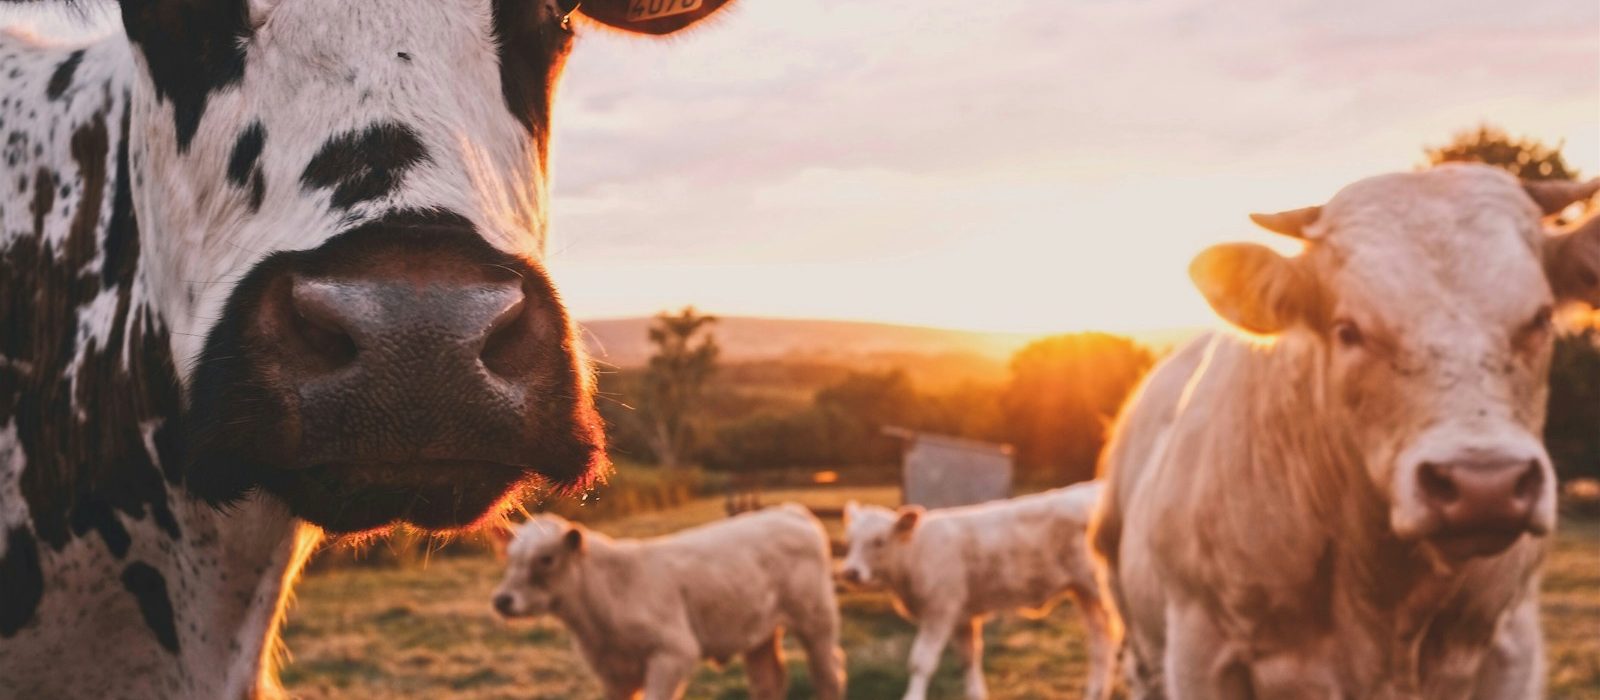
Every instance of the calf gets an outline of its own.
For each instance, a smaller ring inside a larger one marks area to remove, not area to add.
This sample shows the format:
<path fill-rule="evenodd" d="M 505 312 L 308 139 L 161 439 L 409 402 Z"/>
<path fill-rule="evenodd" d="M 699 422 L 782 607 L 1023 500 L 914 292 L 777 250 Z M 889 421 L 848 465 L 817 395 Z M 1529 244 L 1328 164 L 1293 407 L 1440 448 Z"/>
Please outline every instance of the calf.
<path fill-rule="evenodd" d="M 645 700 L 677 699 L 701 658 L 723 663 L 734 655 L 743 655 L 753 698 L 770 700 L 785 697 L 786 673 L 781 653 L 782 630 L 792 630 L 806 651 L 815 697 L 834 700 L 842 697 L 845 677 L 828 541 L 820 523 L 802 506 L 786 504 L 659 538 L 644 540 L 614 540 L 552 515 L 539 515 L 521 526 L 507 549 L 509 567 L 493 598 L 494 609 L 507 618 L 552 613 L 572 632 L 577 647 L 611 698 L 633 698 L 642 690 Z"/>
<path fill-rule="evenodd" d="M 123 0 L 120 31 L 91 43 L 57 45 L 11 30 L 0 32 L 0 697 L 230 698 L 274 693 L 275 634 L 292 579 L 321 533 L 359 533 L 401 522 L 429 529 L 463 528 L 499 513 L 507 498 L 535 485 L 580 490 L 607 466 L 586 364 L 541 261 L 546 234 L 549 100 L 576 31 L 589 22 L 647 34 L 672 32 L 714 13 L 726 0 L 585 0 L 460 0 Z"/>
<path fill-rule="evenodd" d="M 841 574 L 848 583 L 888 586 L 902 615 L 919 623 L 909 662 L 911 677 L 905 699 L 924 699 L 944 646 L 953 633 L 966 667 L 966 696 L 974 700 L 987 697 L 981 662 L 983 617 L 996 612 L 1020 608 L 1042 616 L 1068 594 L 1078 602 L 1087 630 L 1090 667 L 1085 696 L 1096 700 L 1109 697 L 1115 661 L 1110 618 L 1096 584 L 1084 532 L 1090 512 L 1102 488 L 1094 481 L 1044 493 L 980 505 L 927 512 L 914 505 L 898 510 L 847 503 L 845 513 L 848 550 Z"/>
<path fill-rule="evenodd" d="M 1225 244 L 1203 252 L 1190 268 L 1197 286 L 1220 315 L 1254 337 L 1224 332 L 1200 338 L 1158 365 L 1120 417 L 1102 462 L 1108 485 L 1090 535 L 1127 632 L 1128 682 L 1135 698 L 1417 698 L 1505 700 L 1543 697 L 1537 572 L 1555 519 L 1554 476 L 1542 444 L 1554 304 L 1568 298 L 1596 302 L 1600 227 L 1551 237 L 1540 218 L 1594 192 L 1599 183 L 1523 185 L 1502 171 L 1478 164 L 1363 179 L 1341 191 L 1325 206 L 1255 217 L 1261 225 L 1304 241 L 1304 252 L 1288 258 L 1259 245 Z"/>

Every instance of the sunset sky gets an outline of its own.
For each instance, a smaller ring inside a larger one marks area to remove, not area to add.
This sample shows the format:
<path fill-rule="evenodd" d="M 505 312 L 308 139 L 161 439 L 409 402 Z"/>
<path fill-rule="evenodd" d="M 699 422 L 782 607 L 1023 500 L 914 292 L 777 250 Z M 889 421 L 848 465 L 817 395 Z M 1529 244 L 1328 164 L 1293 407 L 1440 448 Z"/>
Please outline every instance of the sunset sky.
<path fill-rule="evenodd" d="M 1464 1 L 1146 0 L 745 0 L 715 26 L 663 44 L 592 35 L 575 50 L 557 106 L 554 271 L 578 317 L 636 314 L 690 302 L 721 313 L 854 318 L 997 330 L 1137 329 L 1208 323 L 1212 318 L 1184 272 L 1191 255 L 1212 241 L 1256 237 L 1246 213 L 1318 203 L 1353 178 L 1417 165 L 1423 146 L 1484 120 L 1566 145 L 1567 156 L 1587 174 L 1600 172 L 1600 5 L 1591 0 Z"/>
<path fill-rule="evenodd" d="M 1189 285 L 1184 269 L 1192 255 L 1210 242 L 1269 239 L 1249 226 L 1246 213 L 1319 203 L 1349 180 L 1419 164 L 1423 147 L 1484 121 L 1565 145 L 1566 157 L 1586 174 L 1600 174 L 1600 4 L 1592 0 L 1337 0 L 870 0 L 743 0 L 709 27 L 659 42 L 589 30 L 579 41 L 556 102 L 551 270 L 578 318 L 638 315 L 690 303 L 720 314 L 859 319 L 1009 331 L 1132 330 L 1208 324 L 1213 317 Z"/>

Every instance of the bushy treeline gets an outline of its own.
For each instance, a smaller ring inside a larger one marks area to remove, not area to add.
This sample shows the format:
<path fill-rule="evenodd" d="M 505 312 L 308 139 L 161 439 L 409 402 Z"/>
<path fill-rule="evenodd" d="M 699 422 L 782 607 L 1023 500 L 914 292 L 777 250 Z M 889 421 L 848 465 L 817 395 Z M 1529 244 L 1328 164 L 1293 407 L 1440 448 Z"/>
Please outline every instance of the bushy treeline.
<path fill-rule="evenodd" d="M 1600 332 L 1589 326 L 1580 332 L 1558 336 L 1553 352 L 1545 441 L 1561 480 L 1581 477 L 1600 478 Z"/>
<path fill-rule="evenodd" d="M 1064 483 L 1090 478 L 1108 423 L 1154 358 L 1153 353 L 1127 338 L 1099 333 L 1081 333 L 1046 338 L 1027 346 L 1012 358 L 1006 379 L 1000 381 L 922 382 L 903 369 L 861 370 L 825 361 L 771 361 L 723 366 L 711 377 L 692 425 L 688 455 L 713 470 L 751 473 L 791 468 L 890 464 L 899 461 L 901 444 L 881 431 L 886 426 L 897 426 L 1015 445 L 1023 478 L 1038 483 Z M 601 387 L 613 400 L 604 403 L 614 449 L 633 459 L 654 460 L 650 441 L 631 412 L 629 395 L 649 370 L 623 370 L 602 376 Z"/>
<path fill-rule="evenodd" d="M 690 421 L 689 459 L 715 472 L 731 472 L 762 479 L 765 474 L 808 469 L 893 465 L 899 462 L 901 443 L 882 434 L 882 427 L 892 425 L 1014 445 L 1021 478 L 1044 486 L 1091 478 L 1109 423 L 1157 356 L 1128 338 L 1096 333 L 1080 333 L 1045 338 L 1022 349 L 1010 360 L 1009 379 L 1001 382 L 965 382 L 954 385 L 925 382 L 902 369 L 860 370 L 835 362 L 770 360 L 724 365 L 713 375 L 698 415 Z M 1558 337 L 1553 358 L 1546 441 L 1562 479 L 1600 474 L 1600 331 L 1590 328 Z M 634 427 L 627 393 L 642 370 L 622 370 L 602 376 L 601 385 L 611 399 L 604 402 L 614 452 L 634 462 L 655 462 L 649 443 Z M 871 471 L 887 476 L 893 469 Z"/>

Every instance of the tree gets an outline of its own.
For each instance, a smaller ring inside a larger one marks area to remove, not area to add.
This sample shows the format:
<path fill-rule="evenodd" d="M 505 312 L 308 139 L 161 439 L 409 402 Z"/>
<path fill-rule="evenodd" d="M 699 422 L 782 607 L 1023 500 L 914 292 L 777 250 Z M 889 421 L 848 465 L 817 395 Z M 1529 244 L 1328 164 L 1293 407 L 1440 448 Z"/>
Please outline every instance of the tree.
<path fill-rule="evenodd" d="M 660 464 L 667 467 L 677 466 L 689 449 L 692 438 L 693 415 L 698 407 L 707 382 L 715 371 L 719 350 L 710 328 L 717 318 L 699 314 L 691 305 L 676 313 L 659 313 L 647 334 L 655 350 L 641 378 L 638 413 L 646 425 L 644 436 Z"/>
<path fill-rule="evenodd" d="M 809 406 L 801 410 L 760 413 L 722 426 L 705 458 L 713 468 L 756 470 L 771 468 L 886 464 L 898 460 L 900 447 L 896 441 L 881 434 L 885 425 L 917 425 L 922 398 L 907 373 L 899 369 L 880 372 L 848 372 L 843 378 L 818 390 Z"/>
<path fill-rule="evenodd" d="M 1475 129 L 1458 132 L 1446 145 L 1424 148 L 1430 166 L 1448 162 L 1479 162 L 1500 167 L 1525 180 L 1576 180 L 1580 172 L 1568 166 L 1561 152 L 1562 143 L 1552 147 L 1532 137 L 1513 137 L 1500 127 L 1484 124 Z"/>
<path fill-rule="evenodd" d="M 1034 479 L 1050 483 L 1070 483 L 1093 478 L 1096 460 L 1105 440 L 1106 429 L 1129 393 L 1154 363 L 1153 353 L 1128 338 L 1101 333 L 1080 333 L 1051 337 L 1026 346 L 1011 359 L 1011 380 L 1001 400 L 1007 439 L 1015 446 L 1019 467 Z"/>

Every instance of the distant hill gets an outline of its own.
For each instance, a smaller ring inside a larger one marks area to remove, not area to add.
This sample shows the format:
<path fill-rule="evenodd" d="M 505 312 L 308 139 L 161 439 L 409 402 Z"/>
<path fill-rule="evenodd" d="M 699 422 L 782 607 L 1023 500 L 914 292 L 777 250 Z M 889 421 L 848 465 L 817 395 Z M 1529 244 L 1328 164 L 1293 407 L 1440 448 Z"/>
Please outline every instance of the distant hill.
<path fill-rule="evenodd" d="M 779 358 L 834 359 L 849 360 L 882 355 L 974 355 L 1002 362 L 1035 336 L 1025 334 L 976 332 L 868 322 L 737 317 L 720 317 L 713 330 L 726 360 L 735 362 Z M 594 358 L 623 368 L 644 365 L 651 352 L 646 333 L 651 321 L 651 317 L 580 321 L 588 347 Z"/>
<path fill-rule="evenodd" d="M 1015 351 L 1040 336 L 1020 333 L 991 333 L 869 322 L 741 317 L 720 317 L 714 329 L 725 361 L 736 362 L 777 359 L 802 359 L 854 363 L 869 359 L 888 360 L 910 356 L 953 357 L 965 356 L 1002 367 Z M 594 358 L 618 367 L 635 367 L 645 364 L 650 353 L 647 332 L 651 317 L 581 320 L 585 341 Z M 1161 351 L 1195 334 L 1198 329 L 1170 329 L 1129 334 L 1136 340 Z"/>

